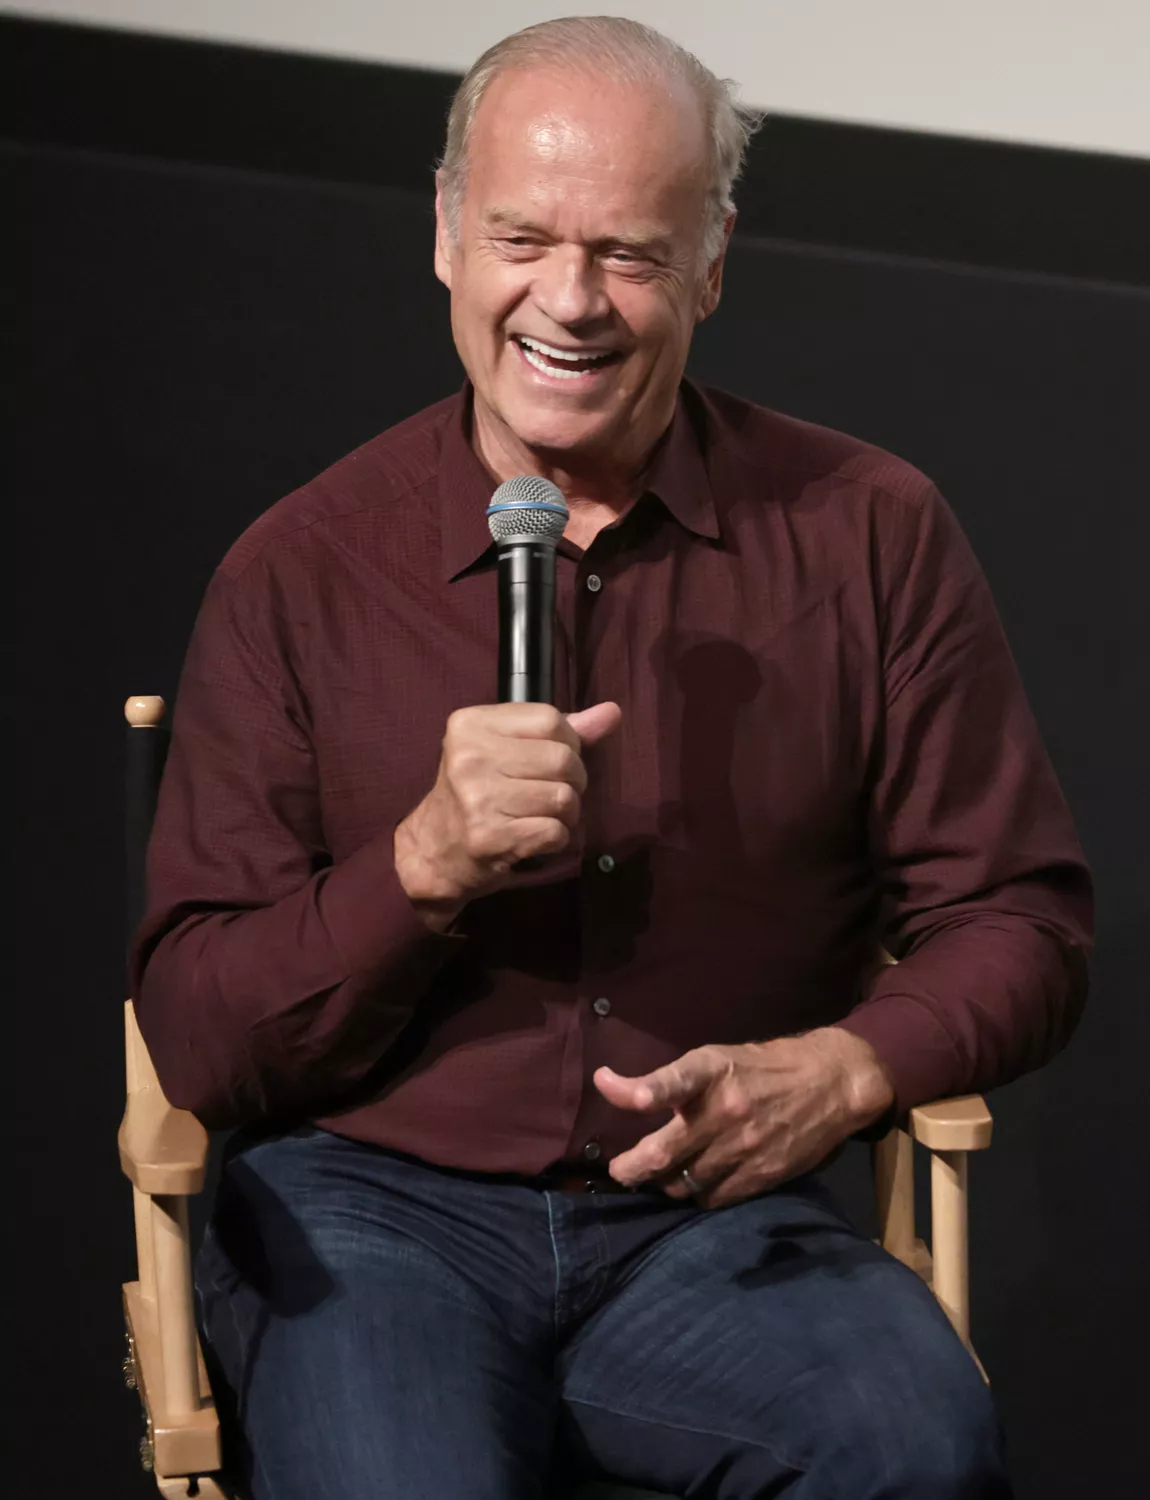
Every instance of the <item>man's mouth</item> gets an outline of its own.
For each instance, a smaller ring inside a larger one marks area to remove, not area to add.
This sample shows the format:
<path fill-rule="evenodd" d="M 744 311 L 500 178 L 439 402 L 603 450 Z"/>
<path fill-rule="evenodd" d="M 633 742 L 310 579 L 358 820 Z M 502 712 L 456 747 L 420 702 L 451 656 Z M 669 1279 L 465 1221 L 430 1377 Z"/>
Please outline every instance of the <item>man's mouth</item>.
<path fill-rule="evenodd" d="M 513 340 L 526 362 L 542 374 L 561 379 L 575 380 L 593 373 L 617 361 L 621 356 L 618 350 L 581 350 L 563 349 L 523 335 L 514 335 Z"/>

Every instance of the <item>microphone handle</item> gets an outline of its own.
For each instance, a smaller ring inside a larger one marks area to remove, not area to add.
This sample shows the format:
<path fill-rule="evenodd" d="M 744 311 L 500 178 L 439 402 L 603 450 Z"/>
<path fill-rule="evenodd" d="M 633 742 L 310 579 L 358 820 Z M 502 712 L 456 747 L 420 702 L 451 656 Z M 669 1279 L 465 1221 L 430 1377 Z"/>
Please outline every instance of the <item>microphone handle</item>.
<path fill-rule="evenodd" d="M 554 702 L 555 545 L 552 541 L 526 537 L 512 539 L 499 545 L 498 558 L 499 655 L 498 660 L 498 702 Z"/>
<path fill-rule="evenodd" d="M 498 556 L 498 600 L 499 622 L 498 702 L 554 702 L 554 643 L 555 543 L 537 538 L 517 538 L 500 544 Z M 542 868 L 547 861 L 541 855 L 518 861 L 514 868 L 519 873 L 532 873 Z"/>

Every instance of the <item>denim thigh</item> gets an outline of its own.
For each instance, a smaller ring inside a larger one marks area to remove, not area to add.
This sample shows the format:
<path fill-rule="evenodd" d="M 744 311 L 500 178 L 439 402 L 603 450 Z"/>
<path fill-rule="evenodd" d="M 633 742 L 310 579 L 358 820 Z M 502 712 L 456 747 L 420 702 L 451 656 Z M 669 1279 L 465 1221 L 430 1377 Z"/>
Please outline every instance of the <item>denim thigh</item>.
<path fill-rule="evenodd" d="M 1009 1494 L 994 1406 L 977 1368 L 927 1287 L 915 1274 L 854 1230 L 817 1179 L 808 1177 L 772 1193 L 684 1220 L 637 1257 L 622 1263 L 595 1310 L 559 1351 L 558 1370 L 563 1392 L 560 1438 L 584 1470 L 683 1496 L 733 1500 L 780 1495 L 803 1500 L 1004 1500 Z"/>
<path fill-rule="evenodd" d="M 710 1214 L 658 1194 L 574 1197 L 480 1174 L 452 1172 L 311 1128 L 241 1148 L 228 1161 L 196 1273 L 202 1319 L 234 1471 L 251 1500 L 352 1499 L 387 1496 L 516 1500 L 542 1496 L 551 1475 L 597 1473 L 684 1496 L 739 1500 L 786 1493 L 790 1500 L 911 1496 L 923 1500 L 1000 1500 L 1008 1494 L 992 1405 L 971 1360 L 920 1280 L 856 1233 L 814 1178 Z"/>
<path fill-rule="evenodd" d="M 553 1261 L 544 1195 L 527 1186 L 491 1188 L 318 1130 L 306 1129 L 242 1149 L 225 1164 L 213 1217 L 196 1266 L 201 1319 L 227 1437 L 227 1465 L 251 1500 L 373 1500 L 392 1495 L 410 1500 L 535 1500 L 542 1495 L 555 1427 Z"/>

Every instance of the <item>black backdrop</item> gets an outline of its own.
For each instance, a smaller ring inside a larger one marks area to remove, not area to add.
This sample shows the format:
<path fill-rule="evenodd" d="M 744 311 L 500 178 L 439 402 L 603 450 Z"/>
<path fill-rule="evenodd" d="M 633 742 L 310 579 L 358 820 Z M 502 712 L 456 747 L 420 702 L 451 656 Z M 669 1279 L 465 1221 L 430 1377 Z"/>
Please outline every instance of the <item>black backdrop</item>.
<path fill-rule="evenodd" d="M 15 602 L 17 767 L 10 781 L 18 908 L 9 927 L 9 1182 L 18 1428 L 29 1441 L 20 1492 L 126 1497 L 150 1491 L 133 1466 L 138 1417 L 119 1383 L 118 1282 L 132 1274 L 130 1196 L 116 1169 L 114 1134 L 121 1103 L 121 701 L 131 692 L 174 692 L 184 643 L 209 573 L 239 530 L 276 499 L 351 447 L 458 384 L 444 294 L 431 273 L 429 175 L 451 78 L 7 20 L 2 25 L 11 119 L 3 155 L 15 208 L 15 416 L 8 444 L 9 597 Z M 950 498 L 983 561 L 1098 879 L 1099 933 L 1092 1006 L 1070 1050 L 1047 1069 L 995 1095 L 996 1143 L 973 1169 L 974 1333 L 1006 1421 L 1020 1500 L 1125 1500 L 1145 1473 L 1146 1343 L 1134 1330 L 1146 1293 L 1148 1156 L 1139 1134 L 1148 1031 L 1146 643 L 1147 478 L 1141 448 L 1150 426 L 1150 172 L 1144 163 L 781 120 L 770 122 L 753 155 L 722 308 L 697 338 L 693 375 L 891 447 L 932 474 Z M 857 1159 L 841 1172 L 848 1200 L 863 1203 Z"/>

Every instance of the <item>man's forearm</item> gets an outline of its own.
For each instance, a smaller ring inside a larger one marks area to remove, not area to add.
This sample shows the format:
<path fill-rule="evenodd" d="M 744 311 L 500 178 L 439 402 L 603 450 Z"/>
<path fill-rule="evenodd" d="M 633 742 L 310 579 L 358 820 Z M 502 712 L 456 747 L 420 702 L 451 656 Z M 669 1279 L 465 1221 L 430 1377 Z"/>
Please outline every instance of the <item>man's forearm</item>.
<path fill-rule="evenodd" d="M 389 840 L 379 839 L 276 903 L 250 910 L 202 910 L 182 915 L 160 908 L 144 930 L 137 946 L 134 979 L 140 1023 L 166 1094 L 174 1104 L 190 1109 L 211 1126 L 225 1126 L 333 1102 L 354 1086 L 385 1053 L 443 963 L 463 940 L 431 931 L 398 882 Z"/>
<path fill-rule="evenodd" d="M 935 1099 L 998 1087 L 1045 1063 L 1065 1045 L 1081 1013 L 1087 990 L 1086 939 L 1076 943 L 1071 932 L 997 910 L 939 924 L 897 965 L 881 971 L 866 998 L 838 1025 L 870 1045 L 890 1076 L 900 1117 L 912 1107 Z"/>

